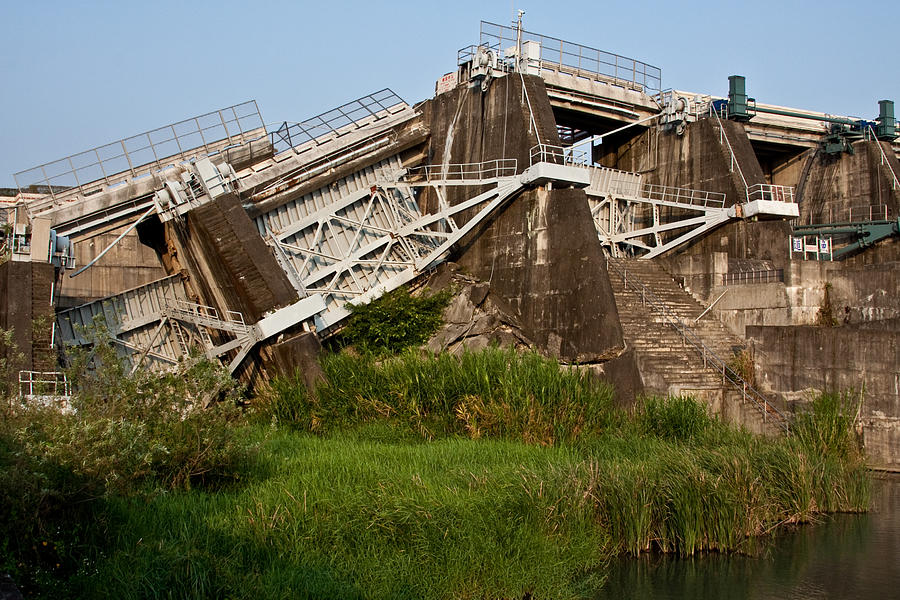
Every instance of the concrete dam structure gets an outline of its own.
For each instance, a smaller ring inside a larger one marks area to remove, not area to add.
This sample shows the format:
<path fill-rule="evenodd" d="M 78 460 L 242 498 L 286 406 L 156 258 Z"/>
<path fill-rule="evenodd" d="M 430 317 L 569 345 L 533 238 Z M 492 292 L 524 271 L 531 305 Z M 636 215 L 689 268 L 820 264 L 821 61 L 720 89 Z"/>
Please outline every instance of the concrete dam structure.
<path fill-rule="evenodd" d="M 200 352 L 252 385 L 280 373 L 309 369 L 322 341 L 341 329 L 351 304 L 365 304 L 398 287 L 432 278 L 448 260 L 480 283 L 478 307 L 489 297 L 534 349 L 559 361 L 588 368 L 614 384 L 625 401 L 641 393 L 696 395 L 723 417 L 757 431 L 780 433 L 816 390 L 854 390 L 862 395 L 859 428 L 873 466 L 900 469 L 900 148 L 891 100 L 874 101 L 871 121 L 765 104 L 748 96 L 745 78 L 733 75 L 721 96 L 663 88 L 661 70 L 646 63 L 522 29 L 482 22 L 479 41 L 458 51 L 456 67 L 437 80 L 434 97 L 411 105 L 386 88 L 300 122 L 267 127 L 254 100 L 174 123 L 15 174 L 19 194 L 8 203 L 0 319 L 23 355 L 16 383 L 24 396 L 69 394 L 57 363 L 69 348 L 90 345 L 98 318 L 131 368 L 171 369 Z M 459 323 L 461 341 L 479 328 Z"/>

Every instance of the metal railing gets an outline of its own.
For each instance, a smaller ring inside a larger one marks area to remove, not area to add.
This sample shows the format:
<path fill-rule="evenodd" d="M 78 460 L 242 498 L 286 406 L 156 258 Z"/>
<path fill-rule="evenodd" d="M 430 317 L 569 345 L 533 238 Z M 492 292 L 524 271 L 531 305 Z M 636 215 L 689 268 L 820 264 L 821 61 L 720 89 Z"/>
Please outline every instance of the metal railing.
<path fill-rule="evenodd" d="M 724 273 L 722 277 L 722 285 L 760 284 L 784 282 L 784 269 L 769 270 L 744 271 Z"/>
<path fill-rule="evenodd" d="M 620 190 L 615 180 L 610 189 L 614 193 L 628 194 L 628 188 L 638 188 L 638 196 L 653 201 L 678 203 L 707 208 L 724 208 L 727 195 L 723 193 L 650 184 L 641 184 L 637 187 L 631 182 L 624 182 L 626 188 Z"/>
<path fill-rule="evenodd" d="M 769 184 L 755 184 L 747 188 L 747 197 L 748 201 L 756 201 L 760 200 L 767 201 L 774 201 L 790 203 L 794 203 L 794 187 L 788 186 Z"/>
<path fill-rule="evenodd" d="M 372 94 L 364 96 L 299 123 L 284 122 L 278 129 L 269 135 L 276 154 L 309 142 L 314 142 L 318 145 L 337 136 L 343 135 L 372 122 L 388 117 L 404 108 L 410 108 L 407 103 L 390 89 L 386 88 Z"/>
<path fill-rule="evenodd" d="M 540 162 L 546 162 L 557 164 L 586 167 L 590 164 L 587 152 L 572 146 L 567 147 L 543 144 L 538 144 L 530 149 L 530 163 L 532 166 Z"/>
<path fill-rule="evenodd" d="M 890 216 L 890 209 L 888 205 L 884 204 L 873 205 L 850 207 L 848 223 L 881 220 L 889 220 Z"/>
<path fill-rule="evenodd" d="M 198 325 L 202 325 L 216 329 L 244 333 L 249 329 L 245 323 L 242 313 L 228 310 L 221 316 L 215 307 L 198 304 L 179 299 L 166 305 L 167 311 L 172 317 Z"/>
<path fill-rule="evenodd" d="M 710 349 L 703 342 L 697 333 L 680 319 L 649 287 L 632 274 L 628 274 L 626 267 L 620 266 L 614 258 L 607 256 L 606 260 L 607 266 L 612 268 L 622 280 L 626 290 L 630 288 L 641 297 L 642 302 L 648 305 L 665 319 L 665 323 L 673 328 L 682 338 L 685 345 L 691 347 L 702 359 L 704 368 L 711 369 L 721 374 L 723 381 L 730 384 L 742 394 L 742 398 L 762 413 L 764 422 L 770 419 L 785 432 L 789 431 L 788 418 L 729 366 Z"/>
<path fill-rule="evenodd" d="M 713 124 L 718 130 L 720 144 L 725 145 L 730 157 L 730 164 L 729 169 L 732 173 L 736 170 L 740 177 L 748 199 L 749 201 L 749 194 L 748 185 L 743 173 L 738 162 L 734 151 L 726 134 L 718 112 L 715 107 L 715 103 L 709 103 L 709 115 L 715 118 Z"/>
<path fill-rule="evenodd" d="M 465 163 L 424 165 L 407 170 L 406 178 L 407 182 L 429 181 L 470 181 L 474 182 L 514 176 L 518 173 L 517 159 L 513 158 L 499 159 L 477 163 Z"/>
<path fill-rule="evenodd" d="M 20 397 L 28 398 L 35 397 L 53 397 L 66 399 L 71 396 L 71 386 L 66 374 L 62 372 L 43 372 L 37 371 L 23 370 L 19 372 L 19 391 Z"/>
<path fill-rule="evenodd" d="M 866 135 L 867 139 L 874 141 L 881 155 L 881 165 L 886 165 L 892 177 L 892 190 L 896 190 L 900 189 L 900 182 L 897 175 L 894 171 L 886 154 L 872 127 L 867 125 Z"/>
<path fill-rule="evenodd" d="M 523 46 L 529 42 L 537 42 L 540 46 L 539 58 L 532 56 L 524 58 L 537 61 L 528 64 L 536 66 L 539 70 L 557 72 L 604 81 L 646 92 L 658 92 L 661 88 L 661 69 L 657 67 L 626 57 L 552 37 L 522 30 L 521 39 Z M 507 48 L 516 46 L 519 32 L 513 27 L 482 21 L 480 28 L 480 45 L 494 51 L 502 63 Z M 468 47 L 458 52 L 458 60 L 462 61 L 465 57 L 472 53 L 472 48 Z"/>
<path fill-rule="evenodd" d="M 264 138 L 267 134 L 255 99 L 244 103 L 201 115 L 91 149 L 14 174 L 14 178 L 21 193 L 34 186 L 47 186 L 49 196 L 54 204 L 77 194 L 86 196 L 122 182 L 151 174 L 195 158 L 213 155 L 233 146 Z"/>

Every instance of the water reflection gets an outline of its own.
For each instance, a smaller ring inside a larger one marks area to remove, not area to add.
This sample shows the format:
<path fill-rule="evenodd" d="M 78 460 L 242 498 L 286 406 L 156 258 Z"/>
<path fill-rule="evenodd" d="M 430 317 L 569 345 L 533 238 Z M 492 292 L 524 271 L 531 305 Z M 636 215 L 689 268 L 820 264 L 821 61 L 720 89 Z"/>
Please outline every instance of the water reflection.
<path fill-rule="evenodd" d="M 883 477 L 874 481 L 872 511 L 865 515 L 837 515 L 820 525 L 802 528 L 778 536 L 758 557 L 728 556 L 712 554 L 682 559 L 653 555 L 619 561 L 611 569 L 607 582 L 597 599 L 654 598 L 671 600 L 725 598 L 736 600 L 833 599 L 900 598 L 900 477 Z"/>

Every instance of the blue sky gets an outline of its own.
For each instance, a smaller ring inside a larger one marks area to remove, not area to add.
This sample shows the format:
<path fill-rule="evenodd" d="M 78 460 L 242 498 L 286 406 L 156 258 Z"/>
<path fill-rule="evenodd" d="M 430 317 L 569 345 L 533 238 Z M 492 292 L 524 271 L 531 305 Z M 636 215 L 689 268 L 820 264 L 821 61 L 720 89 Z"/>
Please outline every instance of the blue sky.
<path fill-rule="evenodd" d="M 411 103 L 432 96 L 435 79 L 454 68 L 458 48 L 477 42 L 480 19 L 509 24 L 513 6 L 511 1 L 395 2 L 242 2 L 218 1 L 73 2 L 1 0 L 0 17 L 4 32 L 0 51 L 0 187 L 13 187 L 12 173 L 156 127 L 255 98 L 266 122 L 299 121 L 387 86 Z M 895 2 L 867 0 L 853 2 L 811 1 L 700 2 L 588 1 L 541 2 L 516 0 L 515 7 L 525 9 L 525 29 L 634 58 L 662 68 L 663 87 L 725 95 L 728 74 L 745 74 L 749 94 L 762 102 L 871 118 L 877 116 L 877 101 L 886 97 L 900 103 L 900 8 Z"/>

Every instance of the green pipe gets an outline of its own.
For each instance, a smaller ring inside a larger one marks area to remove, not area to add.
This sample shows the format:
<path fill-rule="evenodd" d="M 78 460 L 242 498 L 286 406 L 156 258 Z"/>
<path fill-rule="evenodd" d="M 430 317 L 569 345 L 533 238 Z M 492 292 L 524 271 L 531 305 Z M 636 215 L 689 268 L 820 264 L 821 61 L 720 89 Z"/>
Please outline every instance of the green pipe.
<path fill-rule="evenodd" d="M 811 236 L 855 234 L 857 239 L 846 246 L 832 251 L 832 258 L 837 259 L 856 251 L 871 246 L 883 239 L 896 235 L 900 235 L 900 218 L 893 221 L 873 221 L 854 223 L 841 223 L 810 225 L 792 228 L 794 237 L 803 236 Z"/>
<path fill-rule="evenodd" d="M 807 119 L 840 124 L 851 125 L 855 125 L 860 121 L 850 119 L 835 117 L 818 116 L 785 110 L 758 107 L 755 103 L 748 106 L 748 112 L 766 113 Z"/>

